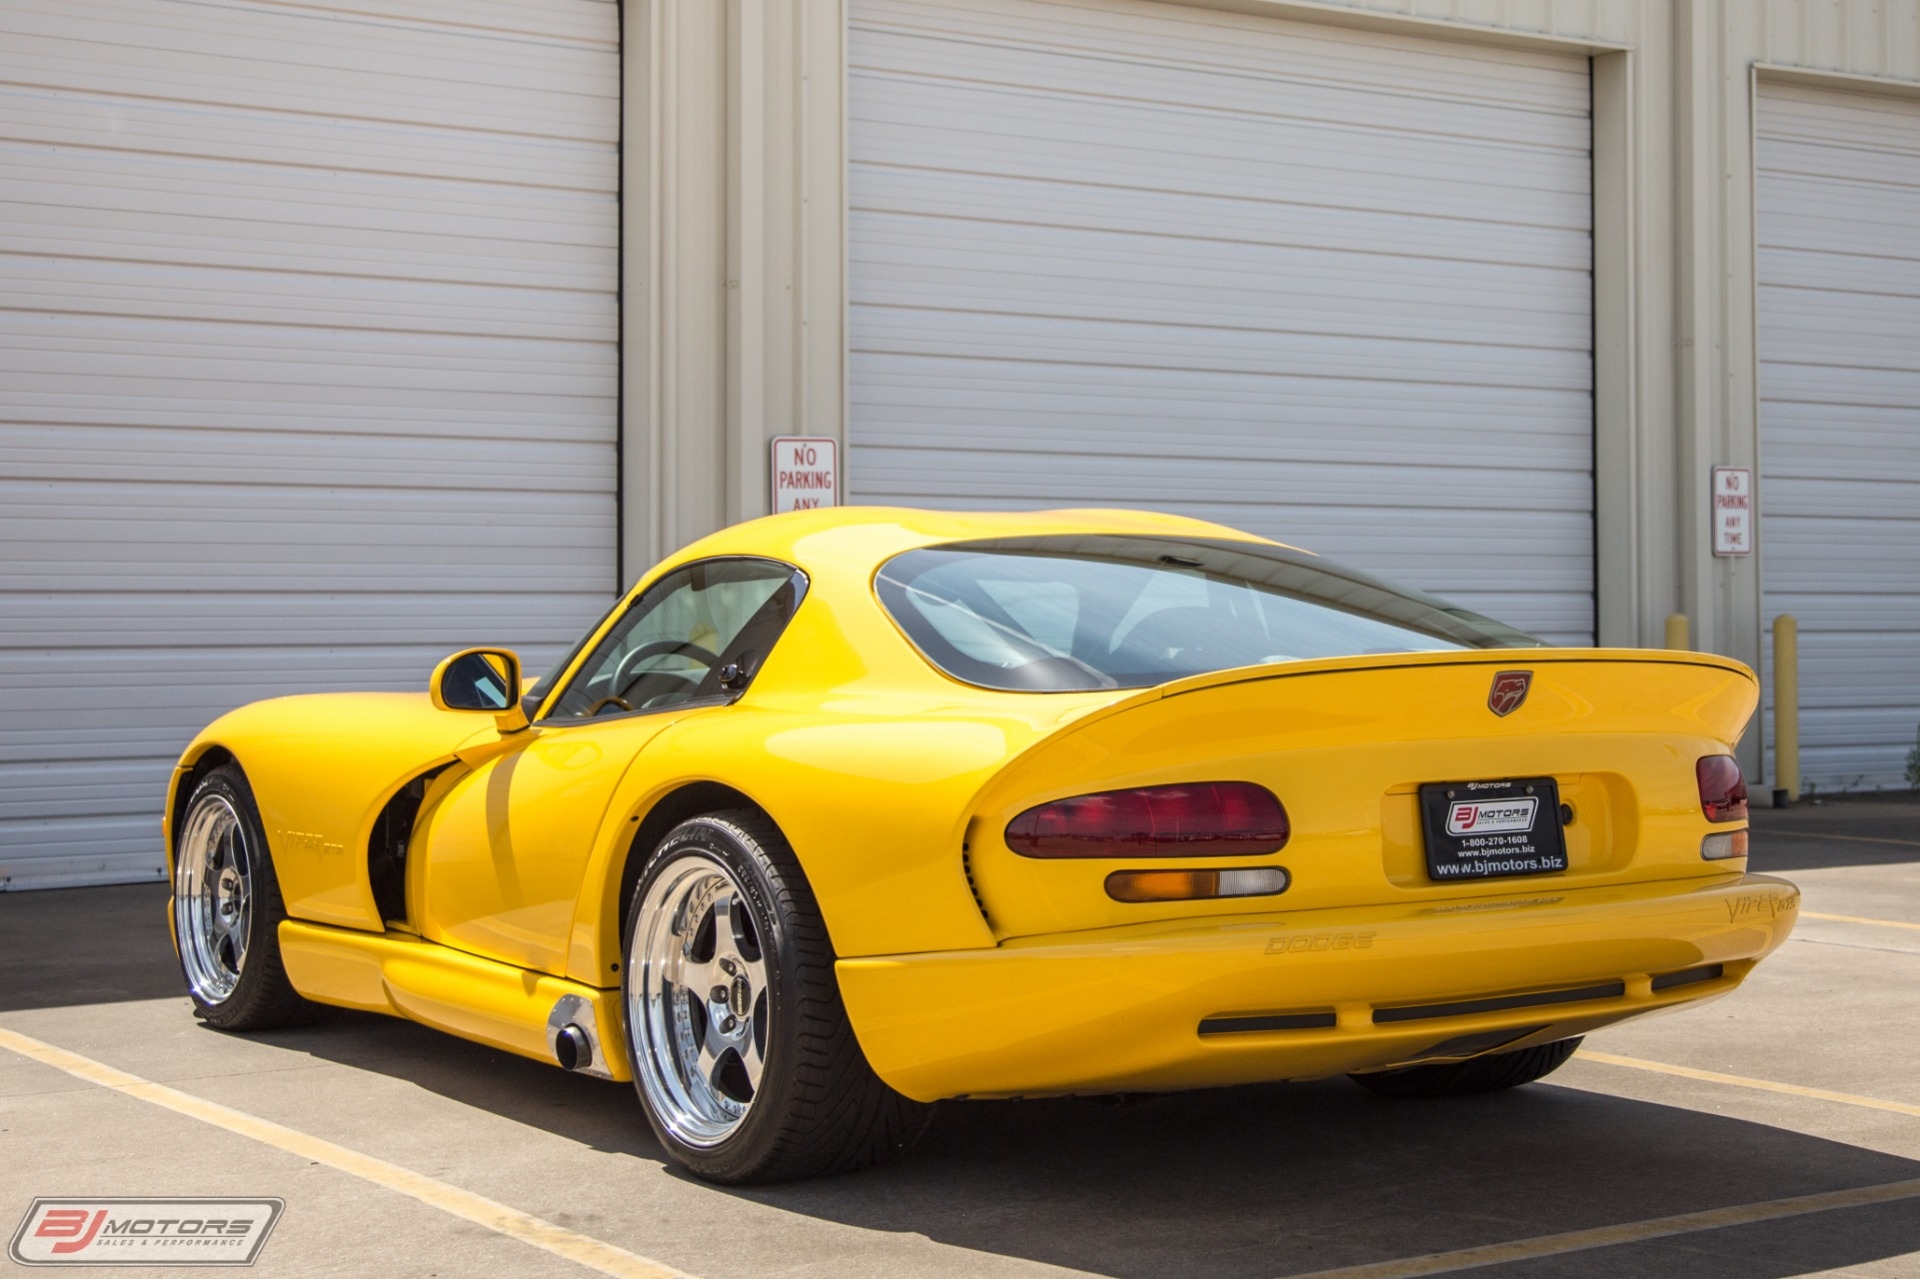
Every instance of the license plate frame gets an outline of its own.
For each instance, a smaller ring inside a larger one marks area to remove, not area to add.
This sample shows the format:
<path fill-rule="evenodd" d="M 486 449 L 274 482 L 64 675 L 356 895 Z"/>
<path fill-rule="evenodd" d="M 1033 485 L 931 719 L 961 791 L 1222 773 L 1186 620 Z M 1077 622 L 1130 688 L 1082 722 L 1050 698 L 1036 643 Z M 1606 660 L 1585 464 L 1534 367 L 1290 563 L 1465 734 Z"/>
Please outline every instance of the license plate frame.
<path fill-rule="evenodd" d="M 1426 783 L 1419 787 L 1423 840 L 1429 879 L 1438 884 L 1563 873 L 1570 867 L 1561 820 L 1557 781 L 1551 777 L 1521 777 L 1517 778 Z M 1525 810 L 1531 808 L 1530 820 L 1523 820 Z"/>

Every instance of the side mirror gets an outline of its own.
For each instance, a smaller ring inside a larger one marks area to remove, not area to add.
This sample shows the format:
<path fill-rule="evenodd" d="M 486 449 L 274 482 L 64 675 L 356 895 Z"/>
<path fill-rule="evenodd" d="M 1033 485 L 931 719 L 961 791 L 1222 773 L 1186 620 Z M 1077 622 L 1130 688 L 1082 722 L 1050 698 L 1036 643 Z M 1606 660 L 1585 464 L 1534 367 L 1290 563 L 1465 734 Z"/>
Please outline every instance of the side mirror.
<path fill-rule="evenodd" d="M 521 696 L 521 666 L 517 653 L 503 649 L 471 649 L 454 654 L 439 664 L 430 679 L 430 695 L 434 706 L 440 710 L 470 712 L 492 712 L 500 732 L 508 733 L 528 727 L 527 716 L 519 704 Z"/>

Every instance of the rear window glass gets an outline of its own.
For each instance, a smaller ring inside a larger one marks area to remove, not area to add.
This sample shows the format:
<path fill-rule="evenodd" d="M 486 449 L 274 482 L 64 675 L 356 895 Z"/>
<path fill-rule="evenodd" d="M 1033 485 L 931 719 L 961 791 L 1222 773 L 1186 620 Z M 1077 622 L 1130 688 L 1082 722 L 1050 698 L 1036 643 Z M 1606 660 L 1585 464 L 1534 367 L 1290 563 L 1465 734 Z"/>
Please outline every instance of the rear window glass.
<path fill-rule="evenodd" d="M 933 666 L 964 682 L 1009 691 L 1067 691 L 1148 686 L 1200 673 L 1254 664 L 1369 654 L 1537 646 L 1541 641 L 1486 617 L 1287 548 L 1237 542 L 1096 536 L 1005 539 L 930 547 L 904 553 L 883 564 L 875 583 L 884 607 Z"/>

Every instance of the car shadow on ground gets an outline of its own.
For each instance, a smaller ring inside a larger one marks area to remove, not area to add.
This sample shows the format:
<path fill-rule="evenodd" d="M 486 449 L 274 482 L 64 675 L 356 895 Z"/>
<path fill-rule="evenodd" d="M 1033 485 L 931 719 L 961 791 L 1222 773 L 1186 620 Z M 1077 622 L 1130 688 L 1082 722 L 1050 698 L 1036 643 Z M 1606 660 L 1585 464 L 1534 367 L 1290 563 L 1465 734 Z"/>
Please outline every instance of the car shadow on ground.
<path fill-rule="evenodd" d="M 944 1108 L 921 1150 L 895 1170 L 871 1176 L 745 1192 L 756 1201 L 877 1230 L 916 1232 L 952 1245 L 1014 1255 L 1125 1279 L 1215 1276 L 1265 1279 L 1807 1193 L 1914 1178 L 1920 1163 L 1739 1120 L 1544 1084 L 1489 1097 L 1397 1103 L 1336 1080 L 1183 1094 L 1118 1112 L 1083 1100 L 965 1105 Z M 1727 1274 L 1781 1276 L 1848 1266 L 1920 1249 L 1920 1213 L 1911 1202 L 1883 1210 L 1873 1229 L 1794 1222 L 1746 1231 L 1740 1262 L 1717 1268 Z M 1641 1247 L 1537 1263 L 1541 1274 L 1676 1273 Z M 1718 1272 L 1703 1256 L 1687 1266 L 1694 1279 Z M 1681 1251 L 1701 1252 L 1697 1235 Z"/>
<path fill-rule="evenodd" d="M 1545 1083 L 1494 1096 L 1434 1102 L 1391 1102 L 1339 1080 L 1182 1093 L 1122 1106 L 1091 1098 L 941 1104 L 916 1150 L 883 1169 L 789 1185 L 715 1189 L 715 1193 L 865 1230 L 918 1235 L 957 1248 L 1124 1279 L 1267 1279 L 1733 1205 L 1920 1178 L 1919 1162 L 1770 1126 Z M 630 1086 L 593 1080 L 390 1018 L 328 1009 L 312 1025 L 254 1037 L 340 1065 L 390 1076 L 457 1102 L 603 1152 L 665 1167 Z M 1501 1277 L 1689 1274 L 1689 1279 L 1786 1279 L 1920 1252 L 1920 1201 L 1909 1200 L 1500 1266 Z"/>
<path fill-rule="evenodd" d="M 1263 1279 L 1735 1205 L 1920 1178 L 1920 1162 L 1747 1121 L 1544 1083 L 1498 1095 L 1424 1103 L 1381 1099 L 1343 1080 L 1180 1093 L 1125 1105 L 1094 1099 L 943 1103 L 913 1153 L 883 1169 L 789 1185 L 717 1190 L 773 1208 L 880 1232 L 917 1234 L 959 1248 L 1126 1279 Z M 331 1013 L 314 1026 L 264 1037 L 294 1051 L 404 1079 L 443 1096 L 603 1151 L 662 1165 L 630 1086 L 591 1080 L 374 1015 Z M 1787 1276 L 1859 1265 L 1920 1251 L 1920 1200 L 1907 1200 L 1504 1266 L 1501 1276 L 1671 1274 L 1683 1263 L 1690 1279 Z"/>

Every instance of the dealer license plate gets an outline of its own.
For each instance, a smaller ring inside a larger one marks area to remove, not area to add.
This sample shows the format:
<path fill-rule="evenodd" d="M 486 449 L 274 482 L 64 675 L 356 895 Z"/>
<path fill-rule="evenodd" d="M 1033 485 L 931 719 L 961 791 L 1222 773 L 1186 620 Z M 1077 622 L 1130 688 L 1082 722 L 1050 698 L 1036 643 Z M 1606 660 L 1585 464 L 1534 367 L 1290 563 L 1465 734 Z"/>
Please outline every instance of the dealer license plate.
<path fill-rule="evenodd" d="M 1564 872 L 1568 866 L 1555 779 L 1542 777 L 1505 780 L 1432 783 L 1419 787 L 1429 876 L 1437 882 L 1519 876 Z"/>

